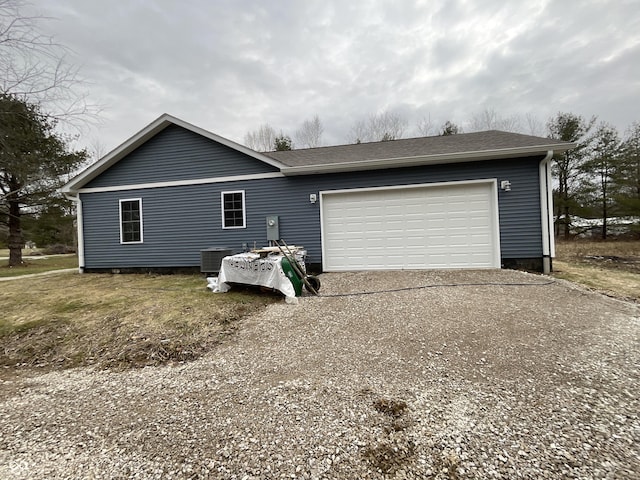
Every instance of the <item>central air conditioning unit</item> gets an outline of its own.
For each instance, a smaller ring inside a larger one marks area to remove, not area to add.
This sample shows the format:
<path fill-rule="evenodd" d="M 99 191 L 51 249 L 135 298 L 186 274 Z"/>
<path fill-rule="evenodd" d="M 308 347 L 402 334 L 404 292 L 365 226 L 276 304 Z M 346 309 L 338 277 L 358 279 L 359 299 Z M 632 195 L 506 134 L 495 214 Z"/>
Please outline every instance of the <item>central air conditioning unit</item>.
<path fill-rule="evenodd" d="M 225 247 L 211 247 L 200 251 L 201 257 L 201 264 L 200 269 L 201 273 L 219 273 L 222 261 L 223 258 L 232 254 L 232 250 Z"/>

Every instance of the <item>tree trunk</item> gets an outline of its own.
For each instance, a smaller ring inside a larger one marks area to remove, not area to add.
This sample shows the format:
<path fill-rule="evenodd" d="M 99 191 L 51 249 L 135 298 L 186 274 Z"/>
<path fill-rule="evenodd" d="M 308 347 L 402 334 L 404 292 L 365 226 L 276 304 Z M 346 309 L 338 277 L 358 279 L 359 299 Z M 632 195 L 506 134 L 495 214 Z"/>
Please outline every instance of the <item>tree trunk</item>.
<path fill-rule="evenodd" d="M 603 214 L 602 235 L 602 239 L 605 240 L 607 239 L 607 222 L 608 216 L 607 201 L 606 190 L 604 190 L 603 193 Z"/>
<path fill-rule="evenodd" d="M 609 177 L 609 173 L 608 170 L 605 170 L 601 177 L 602 201 L 603 224 L 602 227 L 602 239 L 605 240 L 607 239 L 607 235 L 608 205 L 608 187 L 607 181 Z"/>
<path fill-rule="evenodd" d="M 636 164 L 636 173 L 635 178 L 637 183 L 636 186 L 636 190 L 637 198 L 640 199 L 640 160 L 638 160 Z"/>
<path fill-rule="evenodd" d="M 568 240 L 571 236 L 570 231 L 570 218 L 569 207 L 567 203 L 566 202 L 569 201 L 565 198 L 565 204 L 563 209 L 564 233 L 564 238 Z"/>
<path fill-rule="evenodd" d="M 566 172 L 562 172 L 559 179 L 559 187 L 562 206 L 562 210 L 563 234 L 564 238 L 568 240 L 571 236 L 570 229 L 570 219 L 569 196 L 569 184 Z"/>
<path fill-rule="evenodd" d="M 21 228 L 21 215 L 19 201 L 17 197 L 17 192 L 14 192 L 9 195 L 8 202 L 9 209 L 8 222 L 9 232 L 8 237 L 9 259 L 9 266 L 18 266 L 23 263 L 22 254 L 22 250 L 24 246 L 24 240 Z"/>
<path fill-rule="evenodd" d="M 554 206 L 556 210 L 555 215 L 554 230 L 554 234 L 557 239 L 559 237 L 560 229 L 560 215 L 561 211 L 560 207 L 559 202 L 556 197 L 556 200 Z"/>

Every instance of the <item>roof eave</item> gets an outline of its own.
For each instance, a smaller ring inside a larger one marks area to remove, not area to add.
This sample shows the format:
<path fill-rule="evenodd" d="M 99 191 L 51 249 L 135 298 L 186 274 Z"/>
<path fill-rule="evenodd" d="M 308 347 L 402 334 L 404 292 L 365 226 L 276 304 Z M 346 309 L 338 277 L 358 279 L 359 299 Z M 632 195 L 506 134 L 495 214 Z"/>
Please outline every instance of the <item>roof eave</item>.
<path fill-rule="evenodd" d="M 348 162 L 285 167 L 281 169 L 282 173 L 287 176 L 348 172 L 379 169 L 397 168 L 430 165 L 479 161 L 493 159 L 513 158 L 540 155 L 544 155 L 550 151 L 557 153 L 575 148 L 576 143 L 564 143 L 560 144 L 541 145 L 533 147 L 521 147 L 480 151 L 460 152 L 456 153 L 377 159 Z"/>
<path fill-rule="evenodd" d="M 75 193 L 86 184 L 98 176 L 159 133 L 170 125 L 176 125 L 203 136 L 238 151 L 279 169 L 285 168 L 284 164 L 276 160 L 254 151 L 244 146 L 189 123 L 165 113 L 113 150 L 72 179 L 59 190 L 63 193 Z"/>

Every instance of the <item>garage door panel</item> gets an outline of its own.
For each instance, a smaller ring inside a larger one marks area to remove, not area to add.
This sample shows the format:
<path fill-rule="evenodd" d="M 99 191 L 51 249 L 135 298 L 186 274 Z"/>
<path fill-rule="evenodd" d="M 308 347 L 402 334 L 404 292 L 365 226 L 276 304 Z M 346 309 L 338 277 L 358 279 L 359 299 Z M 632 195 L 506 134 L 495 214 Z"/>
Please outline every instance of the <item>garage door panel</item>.
<path fill-rule="evenodd" d="M 411 216 L 422 216 L 424 211 L 424 204 L 418 204 L 414 205 L 407 205 L 404 209 L 404 215 Z"/>
<path fill-rule="evenodd" d="M 495 182 L 471 182 L 445 185 L 427 185 L 418 187 L 379 189 L 368 191 L 323 192 L 321 197 L 324 269 L 329 271 L 379 269 L 428 268 L 478 268 L 499 266 L 499 246 Z"/>
<path fill-rule="evenodd" d="M 437 204 L 437 205 L 429 203 L 427 203 L 423 208 L 422 213 L 426 213 L 426 214 L 444 217 L 446 214 L 446 206 L 442 204 Z"/>

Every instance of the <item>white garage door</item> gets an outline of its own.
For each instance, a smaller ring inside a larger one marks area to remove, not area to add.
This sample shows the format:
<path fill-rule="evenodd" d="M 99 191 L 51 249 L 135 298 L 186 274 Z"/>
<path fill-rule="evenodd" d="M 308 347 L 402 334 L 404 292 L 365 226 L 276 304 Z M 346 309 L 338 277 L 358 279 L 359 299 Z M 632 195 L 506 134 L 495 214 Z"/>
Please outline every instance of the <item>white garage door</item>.
<path fill-rule="evenodd" d="M 325 271 L 456 268 L 495 268 L 500 266 L 496 181 L 435 184 L 396 188 L 383 188 L 321 192 L 323 267 Z"/>

